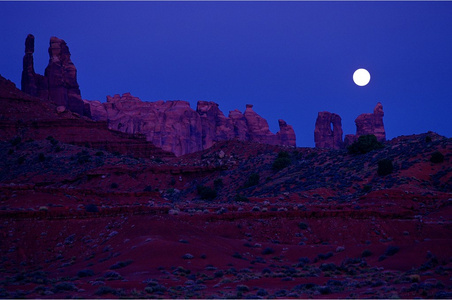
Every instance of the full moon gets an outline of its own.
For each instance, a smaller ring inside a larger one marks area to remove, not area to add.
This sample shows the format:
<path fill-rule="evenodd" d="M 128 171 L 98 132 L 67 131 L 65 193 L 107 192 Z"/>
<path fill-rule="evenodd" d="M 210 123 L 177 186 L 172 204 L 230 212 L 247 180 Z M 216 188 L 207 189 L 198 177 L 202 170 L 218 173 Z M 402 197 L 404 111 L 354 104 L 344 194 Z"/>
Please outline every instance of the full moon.
<path fill-rule="evenodd" d="M 370 80 L 370 74 L 366 69 L 360 68 L 355 71 L 353 75 L 353 80 L 357 86 L 364 86 L 368 84 Z"/>

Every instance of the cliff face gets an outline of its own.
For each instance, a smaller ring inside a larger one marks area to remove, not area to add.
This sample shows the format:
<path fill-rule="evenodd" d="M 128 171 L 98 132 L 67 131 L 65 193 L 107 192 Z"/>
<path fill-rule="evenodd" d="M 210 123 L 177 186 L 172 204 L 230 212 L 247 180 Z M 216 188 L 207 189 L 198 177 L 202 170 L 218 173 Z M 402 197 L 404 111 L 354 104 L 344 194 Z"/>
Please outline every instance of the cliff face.
<path fill-rule="evenodd" d="M 292 127 L 282 120 L 279 121 L 280 130 L 276 135 L 270 132 L 267 121 L 252 110 L 253 105 L 247 105 L 244 114 L 237 110 L 231 111 L 227 118 L 220 109 L 217 103 L 205 101 L 198 101 L 196 111 L 191 108 L 187 101 L 170 101 L 144 102 L 128 93 L 121 95 L 107 96 L 107 103 L 96 101 L 84 101 L 89 105 L 93 120 L 107 121 L 111 129 L 133 134 L 137 133 L 144 134 L 147 140 L 164 150 L 172 152 L 178 156 L 206 149 L 212 146 L 215 142 L 236 139 L 246 141 L 252 141 L 275 145 L 296 146 L 295 134 Z"/>
<path fill-rule="evenodd" d="M 21 90 L 26 93 L 39 98 L 50 101 L 59 106 L 64 106 L 73 112 L 86 116 L 90 116 L 89 106 L 85 106 L 81 97 L 79 86 L 77 82 L 77 71 L 73 63 L 70 58 L 70 54 L 69 49 L 65 41 L 55 37 L 51 37 L 49 49 L 49 63 L 45 70 L 45 75 L 36 74 L 34 70 L 34 63 L 33 59 L 34 47 L 34 36 L 30 34 L 26 37 L 25 46 L 25 54 L 23 60 L 23 67 L 21 83 Z"/>

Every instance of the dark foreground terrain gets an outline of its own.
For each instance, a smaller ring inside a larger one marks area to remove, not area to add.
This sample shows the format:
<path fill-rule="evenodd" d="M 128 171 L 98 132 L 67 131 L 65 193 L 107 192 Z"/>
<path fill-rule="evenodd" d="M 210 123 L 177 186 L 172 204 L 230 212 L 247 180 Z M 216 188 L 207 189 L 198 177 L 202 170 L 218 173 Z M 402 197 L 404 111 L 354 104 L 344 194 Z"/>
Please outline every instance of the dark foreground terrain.
<path fill-rule="evenodd" d="M 384 147 L 364 154 L 350 154 L 345 150 L 324 150 L 308 148 L 289 148 L 237 141 L 221 142 L 206 150 L 177 158 L 151 145 L 141 138 L 107 130 L 105 124 L 93 122 L 70 112 L 57 113 L 55 107 L 21 93 L 3 80 L 1 86 L 0 198 L 0 298 L 311 298 L 452 298 L 452 140 L 432 133 L 400 137 L 384 143 Z M 379 162 L 386 159 L 392 163 L 392 169 L 379 170 Z M 32 108 L 24 115 L 24 107 Z"/>

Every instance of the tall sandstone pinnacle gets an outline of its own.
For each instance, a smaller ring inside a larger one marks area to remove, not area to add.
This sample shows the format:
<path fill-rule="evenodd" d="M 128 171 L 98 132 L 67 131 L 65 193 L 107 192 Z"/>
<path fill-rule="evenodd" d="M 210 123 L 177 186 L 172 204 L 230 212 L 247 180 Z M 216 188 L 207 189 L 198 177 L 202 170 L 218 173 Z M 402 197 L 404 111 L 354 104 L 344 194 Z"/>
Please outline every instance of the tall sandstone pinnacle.
<path fill-rule="evenodd" d="M 34 70 L 34 63 L 33 59 L 34 47 L 34 36 L 30 34 L 26 37 L 25 46 L 25 54 L 23 60 L 23 67 L 21 83 L 21 90 L 33 96 L 54 102 L 57 106 L 64 106 L 70 110 L 84 116 L 90 116 L 89 106 L 86 106 L 81 98 L 81 94 L 77 80 L 77 71 L 73 63 L 70 58 L 70 54 L 69 49 L 65 41 L 56 37 L 51 37 L 49 49 L 49 63 L 45 70 L 45 75 L 36 74 Z"/>
<path fill-rule="evenodd" d="M 315 146 L 318 148 L 341 149 L 343 148 L 343 142 L 342 138 L 343 132 L 341 122 L 341 117 L 337 114 L 324 111 L 325 112 L 319 112 L 316 121 L 314 134 Z"/>
<path fill-rule="evenodd" d="M 93 119 L 107 121 L 111 129 L 133 134 L 138 133 L 144 134 L 147 140 L 167 151 L 172 152 L 178 156 L 206 149 L 212 146 L 215 142 L 235 139 L 277 145 L 296 146 L 296 140 L 293 128 L 283 120 L 279 120 L 280 130 L 276 135 L 270 132 L 267 121 L 253 111 L 252 105 L 247 105 L 244 114 L 237 110 L 231 111 L 227 117 L 223 114 L 217 103 L 209 101 L 198 101 L 196 111 L 191 108 L 187 101 L 170 101 L 144 102 L 128 93 L 121 95 L 107 96 L 107 103 L 84 100 L 90 107 Z"/>

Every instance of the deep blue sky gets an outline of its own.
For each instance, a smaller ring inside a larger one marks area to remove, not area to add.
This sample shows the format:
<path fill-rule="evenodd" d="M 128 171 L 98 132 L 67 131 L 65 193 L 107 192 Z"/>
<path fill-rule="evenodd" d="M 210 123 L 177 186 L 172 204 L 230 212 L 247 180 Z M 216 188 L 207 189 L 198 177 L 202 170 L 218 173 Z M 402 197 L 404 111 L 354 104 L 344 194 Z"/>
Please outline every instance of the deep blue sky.
<path fill-rule="evenodd" d="M 35 36 L 35 72 L 43 74 L 48 61 L 48 44 L 51 36 L 56 36 L 66 41 L 72 54 L 72 59 L 78 71 L 78 81 L 84 99 L 105 101 L 106 95 L 129 92 L 145 101 L 168 100 L 187 100 L 195 110 L 197 100 L 216 101 L 225 114 L 236 108 L 243 112 L 247 103 L 254 104 L 255 111 L 267 119 L 273 133 L 278 130 L 277 119 L 282 118 L 295 128 L 298 146 L 314 146 L 313 135 L 317 113 L 321 111 L 335 112 L 341 116 L 344 133 L 355 133 L 354 119 L 361 113 L 371 112 L 378 101 L 382 102 L 385 113 L 384 122 L 388 138 L 433 130 L 448 137 L 452 135 L 452 2 L 0 2 L 1 45 L 0 50 L 0 74 L 19 85 L 26 34 L 31 33 Z M 360 67 L 370 70 L 371 78 L 369 85 L 361 88 L 352 82 L 352 73 Z"/>

